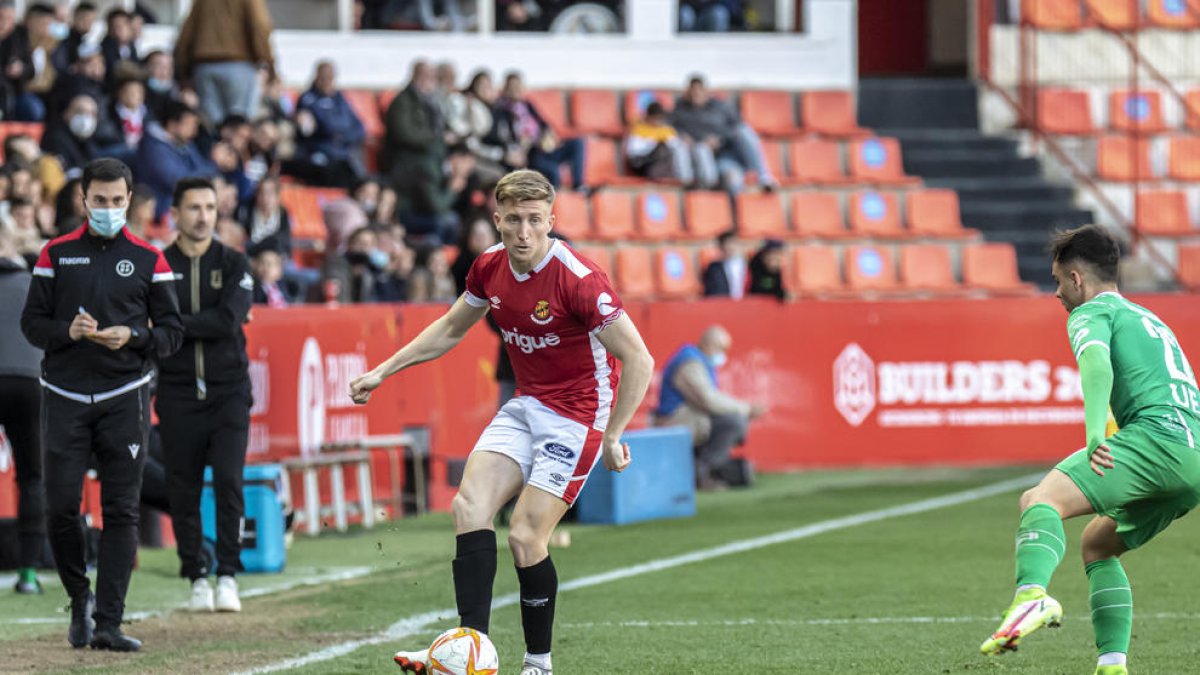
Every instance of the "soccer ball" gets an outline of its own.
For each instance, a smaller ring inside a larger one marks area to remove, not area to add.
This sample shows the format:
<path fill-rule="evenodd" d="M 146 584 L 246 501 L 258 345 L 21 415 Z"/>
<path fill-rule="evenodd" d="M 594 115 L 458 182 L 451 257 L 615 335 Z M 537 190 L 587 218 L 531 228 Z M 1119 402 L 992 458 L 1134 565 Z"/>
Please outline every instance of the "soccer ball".
<path fill-rule="evenodd" d="M 429 659 L 432 673 L 438 675 L 497 675 L 499 668 L 499 661 L 496 649 L 487 636 L 469 628 L 459 627 L 444 632 L 435 639 L 429 650 Z"/>

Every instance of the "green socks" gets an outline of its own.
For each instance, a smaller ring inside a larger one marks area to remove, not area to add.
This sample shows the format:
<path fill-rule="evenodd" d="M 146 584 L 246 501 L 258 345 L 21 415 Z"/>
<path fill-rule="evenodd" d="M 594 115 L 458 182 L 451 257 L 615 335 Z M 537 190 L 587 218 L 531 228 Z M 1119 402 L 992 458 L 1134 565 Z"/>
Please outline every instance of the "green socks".
<path fill-rule="evenodd" d="M 1022 512 L 1016 540 L 1016 579 L 1018 587 L 1033 585 L 1047 588 L 1055 570 L 1063 558 L 1065 551 L 1065 536 L 1061 517 L 1055 509 L 1045 504 L 1035 504 Z"/>
<path fill-rule="evenodd" d="M 18 580 L 22 583 L 26 583 L 28 584 L 37 582 L 37 571 L 33 568 L 20 568 L 18 571 Z"/>
<path fill-rule="evenodd" d="M 1092 622 L 1096 638 L 1096 646 L 1100 654 L 1116 653 L 1127 654 L 1131 635 L 1133 610 L 1132 596 L 1128 579 L 1119 560 L 1112 558 L 1089 563 L 1085 568 L 1089 581 L 1089 595 Z"/>

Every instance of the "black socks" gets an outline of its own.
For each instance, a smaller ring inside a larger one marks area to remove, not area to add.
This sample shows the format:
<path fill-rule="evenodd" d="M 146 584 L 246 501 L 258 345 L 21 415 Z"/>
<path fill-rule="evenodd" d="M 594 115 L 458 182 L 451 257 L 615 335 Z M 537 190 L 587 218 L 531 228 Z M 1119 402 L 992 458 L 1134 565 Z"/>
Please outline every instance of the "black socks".
<path fill-rule="evenodd" d="M 494 582 L 497 566 L 497 549 L 495 533 L 490 530 L 477 530 L 456 536 L 457 554 L 453 562 L 453 574 L 457 605 L 460 616 L 460 625 L 486 634 L 489 629 L 490 613 Z"/>
<path fill-rule="evenodd" d="M 516 568 L 520 587 L 521 612 L 527 652 L 531 654 L 548 654 L 551 650 L 552 633 L 558 581 L 555 568 L 551 559 L 548 555 L 544 560 L 532 566 L 524 568 Z"/>

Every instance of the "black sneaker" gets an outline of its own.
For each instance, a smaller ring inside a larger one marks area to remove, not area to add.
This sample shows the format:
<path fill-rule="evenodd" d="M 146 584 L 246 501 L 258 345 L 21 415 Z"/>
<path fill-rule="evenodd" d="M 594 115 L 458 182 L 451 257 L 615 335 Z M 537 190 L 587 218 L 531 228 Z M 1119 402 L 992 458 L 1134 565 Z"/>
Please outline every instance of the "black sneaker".
<path fill-rule="evenodd" d="M 90 643 L 91 648 L 95 650 L 107 650 L 121 652 L 134 652 L 139 651 L 142 645 L 140 640 L 123 634 L 118 627 L 102 627 L 97 629 Z"/>
<path fill-rule="evenodd" d="M 76 649 L 86 647 L 92 640 L 95 627 L 93 616 L 95 605 L 95 596 L 90 591 L 73 599 L 70 606 L 71 616 L 71 621 L 68 634 L 68 642 Z"/>

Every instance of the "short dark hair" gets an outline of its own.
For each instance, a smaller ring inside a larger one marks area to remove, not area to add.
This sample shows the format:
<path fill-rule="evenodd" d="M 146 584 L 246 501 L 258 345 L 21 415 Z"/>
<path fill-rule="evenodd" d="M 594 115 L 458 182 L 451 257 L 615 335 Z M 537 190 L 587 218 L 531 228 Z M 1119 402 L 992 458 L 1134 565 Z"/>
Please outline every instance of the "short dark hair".
<path fill-rule="evenodd" d="M 186 193 L 193 190 L 209 190 L 216 194 L 216 189 L 211 180 L 203 177 L 189 177 L 180 180 L 176 183 L 173 194 L 172 206 L 177 208 L 181 205 Z"/>
<path fill-rule="evenodd" d="M 90 186 L 93 181 L 106 182 L 111 182 L 124 179 L 127 191 L 132 191 L 133 181 L 131 169 L 124 163 L 114 158 L 100 158 L 91 161 L 85 167 L 82 174 L 81 185 L 83 194 L 86 195 Z"/>
<path fill-rule="evenodd" d="M 143 183 L 136 183 L 132 189 L 131 208 L 136 208 L 145 203 L 157 201 L 156 193 L 151 187 Z"/>
<path fill-rule="evenodd" d="M 646 107 L 645 112 L 646 117 L 660 116 L 665 115 L 665 108 L 659 101 L 653 101 Z"/>
<path fill-rule="evenodd" d="M 170 123 L 179 121 L 188 115 L 198 115 L 197 110 L 184 102 L 176 100 L 169 100 L 164 107 L 162 122 L 164 126 Z"/>
<path fill-rule="evenodd" d="M 705 79 L 702 75 L 694 74 L 689 77 L 687 86 L 689 87 L 697 85 L 705 86 Z"/>
<path fill-rule="evenodd" d="M 228 128 L 245 126 L 249 126 L 251 122 L 246 116 L 239 113 L 230 113 L 221 121 L 218 130 L 223 131 Z"/>
<path fill-rule="evenodd" d="M 78 14 L 86 12 L 96 12 L 97 8 L 96 3 L 85 0 L 76 5 L 74 9 L 74 14 L 78 15 Z"/>
<path fill-rule="evenodd" d="M 26 18 L 39 15 L 44 16 L 53 16 L 55 13 L 54 7 L 48 3 L 42 2 L 38 2 L 28 6 L 26 10 Z"/>
<path fill-rule="evenodd" d="M 719 246 L 723 247 L 730 241 L 738 236 L 737 229 L 731 229 L 720 233 L 717 237 L 717 242 Z"/>
<path fill-rule="evenodd" d="M 105 19 L 106 24 L 110 24 L 115 19 L 120 18 L 131 19 L 132 15 L 121 7 L 115 7 L 107 12 Z"/>
<path fill-rule="evenodd" d="M 1052 260 L 1060 265 L 1065 265 L 1078 261 L 1090 264 L 1095 270 L 1097 277 L 1103 282 L 1115 282 L 1118 277 L 1120 250 L 1118 242 L 1104 227 L 1094 224 L 1088 224 L 1077 228 L 1055 232 L 1050 243 L 1050 251 Z"/>

